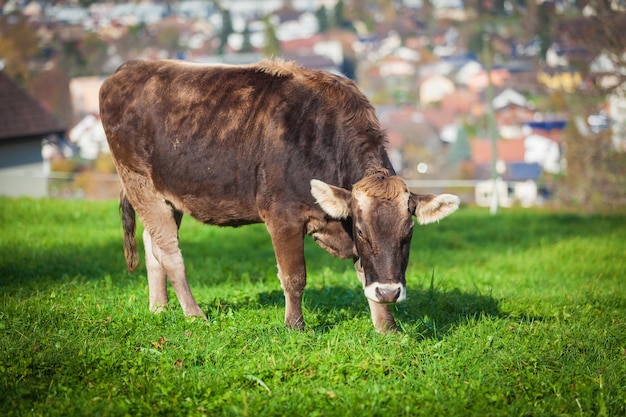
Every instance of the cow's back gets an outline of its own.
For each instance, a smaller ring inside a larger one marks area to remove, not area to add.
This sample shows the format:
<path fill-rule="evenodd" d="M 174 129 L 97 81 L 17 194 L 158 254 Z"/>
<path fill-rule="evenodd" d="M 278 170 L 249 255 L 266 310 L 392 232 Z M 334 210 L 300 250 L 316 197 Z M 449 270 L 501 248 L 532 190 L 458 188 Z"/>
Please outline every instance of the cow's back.
<path fill-rule="evenodd" d="M 361 177 L 370 165 L 389 164 L 383 149 L 384 140 L 371 106 L 351 82 L 326 73 L 307 70 L 290 63 L 270 62 L 248 66 L 206 66 L 165 61 L 152 62 L 136 61 L 124 65 L 104 83 L 100 95 L 102 120 L 116 164 L 150 180 L 154 188 L 178 208 L 207 223 L 235 225 L 262 221 L 261 211 L 272 204 L 284 204 L 297 201 L 314 206 L 309 190 L 309 179 L 315 178 L 348 188 Z"/>

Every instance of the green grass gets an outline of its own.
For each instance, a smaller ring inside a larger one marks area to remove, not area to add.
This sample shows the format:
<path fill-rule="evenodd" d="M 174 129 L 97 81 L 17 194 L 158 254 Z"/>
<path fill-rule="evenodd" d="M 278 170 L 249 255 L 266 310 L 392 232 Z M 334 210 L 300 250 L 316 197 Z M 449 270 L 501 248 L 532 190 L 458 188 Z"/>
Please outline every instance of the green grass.
<path fill-rule="evenodd" d="M 0 415 L 103 416 L 108 415 L 359 416 L 467 416 L 626 416 L 626 215 L 590 216 L 531 210 L 509 210 L 492 217 L 483 210 L 463 209 L 438 224 L 420 227 L 414 236 L 410 264 L 407 272 L 408 300 L 394 309 L 402 334 L 383 336 L 373 331 L 366 302 L 349 262 L 334 259 L 308 240 L 306 249 L 309 278 L 304 304 L 307 331 L 289 331 L 282 325 L 284 304 L 270 242 L 263 225 L 228 230 L 205 226 L 184 218 L 180 237 L 192 289 L 209 319 L 205 322 L 184 317 L 172 292 L 170 310 L 156 316 L 149 313 L 145 267 L 129 275 L 125 270 L 117 202 L 0 199 Z"/>

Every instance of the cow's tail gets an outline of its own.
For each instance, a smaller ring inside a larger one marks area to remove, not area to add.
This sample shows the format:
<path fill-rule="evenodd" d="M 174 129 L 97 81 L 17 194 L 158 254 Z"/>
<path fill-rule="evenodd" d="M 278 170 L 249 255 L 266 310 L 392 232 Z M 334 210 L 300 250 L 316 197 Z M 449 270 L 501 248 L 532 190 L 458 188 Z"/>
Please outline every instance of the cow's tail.
<path fill-rule="evenodd" d="M 135 237 L 136 229 L 136 221 L 135 210 L 127 198 L 123 189 L 120 195 L 120 212 L 124 233 L 124 252 L 128 270 L 132 271 L 138 266 L 138 254 L 137 245 Z"/>

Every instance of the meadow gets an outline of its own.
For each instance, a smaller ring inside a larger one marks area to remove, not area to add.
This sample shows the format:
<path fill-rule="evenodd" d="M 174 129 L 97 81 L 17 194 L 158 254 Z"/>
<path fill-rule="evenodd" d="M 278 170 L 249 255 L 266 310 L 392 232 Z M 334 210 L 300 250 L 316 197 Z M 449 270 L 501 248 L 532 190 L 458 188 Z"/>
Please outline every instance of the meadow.
<path fill-rule="evenodd" d="M 626 416 L 626 214 L 588 216 L 543 210 L 507 209 L 492 217 L 485 209 L 465 208 L 436 224 L 416 228 L 407 275 L 407 300 L 392 309 L 402 332 L 391 335 L 376 334 L 371 323 L 367 304 L 350 262 L 334 259 L 308 238 L 306 248 L 308 283 L 304 301 L 306 331 L 290 331 L 283 325 L 284 303 L 270 241 L 263 224 L 235 229 L 204 226 L 189 218 L 182 219 L 181 244 L 193 293 L 209 320 L 185 318 L 172 292 L 169 310 L 155 316 L 149 312 L 145 264 L 132 273 L 126 273 L 117 203 L 55 200 L 0 199 L 0 416 L 276 416 Z"/>

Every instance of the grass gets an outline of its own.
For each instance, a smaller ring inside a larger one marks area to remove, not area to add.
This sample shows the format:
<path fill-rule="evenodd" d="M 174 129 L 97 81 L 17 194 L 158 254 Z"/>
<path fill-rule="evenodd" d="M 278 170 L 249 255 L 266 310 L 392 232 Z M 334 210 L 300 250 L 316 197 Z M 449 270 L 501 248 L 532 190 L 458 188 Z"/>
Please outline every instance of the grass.
<path fill-rule="evenodd" d="M 403 333 L 384 337 L 372 329 L 366 302 L 349 262 L 336 260 L 309 241 L 306 247 L 309 278 L 304 304 L 307 331 L 295 333 L 282 326 L 284 303 L 269 239 L 262 225 L 233 229 L 207 227 L 185 218 L 180 237 L 193 292 L 210 319 L 205 322 L 184 317 L 173 295 L 170 310 L 156 316 L 149 313 L 145 267 L 129 275 L 125 270 L 117 202 L 0 199 L 0 414 L 6 416 L 132 415 L 333 416 L 359 415 L 498 416 L 626 416 L 626 215 L 590 216 L 531 210 L 508 210 L 492 218 L 484 210 L 464 209 L 438 224 L 420 227 L 414 237 L 407 279 L 409 299 L 394 309 Z"/>

